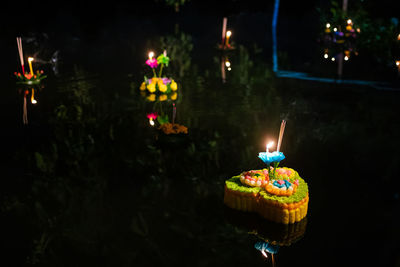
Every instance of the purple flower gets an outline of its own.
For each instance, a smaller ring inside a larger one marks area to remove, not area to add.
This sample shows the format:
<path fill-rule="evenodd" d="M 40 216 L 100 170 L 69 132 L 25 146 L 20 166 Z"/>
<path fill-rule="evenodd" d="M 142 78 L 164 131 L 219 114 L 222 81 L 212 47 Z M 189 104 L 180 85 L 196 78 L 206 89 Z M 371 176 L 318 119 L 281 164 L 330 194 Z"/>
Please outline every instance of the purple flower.
<path fill-rule="evenodd" d="M 146 64 L 150 66 L 152 68 L 157 68 L 158 65 L 157 60 L 158 59 L 153 58 L 152 59 L 148 59 L 146 62 Z"/>
<path fill-rule="evenodd" d="M 170 83 L 171 83 L 171 79 L 169 78 L 162 78 L 163 83 L 166 85 Z"/>

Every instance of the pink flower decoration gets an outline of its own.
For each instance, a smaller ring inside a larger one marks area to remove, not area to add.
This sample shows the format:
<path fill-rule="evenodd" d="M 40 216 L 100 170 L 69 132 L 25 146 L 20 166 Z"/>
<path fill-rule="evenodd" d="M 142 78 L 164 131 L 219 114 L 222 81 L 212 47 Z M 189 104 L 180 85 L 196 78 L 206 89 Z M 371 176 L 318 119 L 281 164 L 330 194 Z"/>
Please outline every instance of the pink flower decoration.
<path fill-rule="evenodd" d="M 146 64 L 148 65 L 152 68 L 157 68 L 158 65 L 157 60 L 158 59 L 153 58 L 151 59 L 146 60 Z"/>
<path fill-rule="evenodd" d="M 157 118 L 157 114 L 155 113 L 150 113 L 148 114 L 147 115 L 148 120 L 149 119 L 153 119 L 153 120 Z"/>

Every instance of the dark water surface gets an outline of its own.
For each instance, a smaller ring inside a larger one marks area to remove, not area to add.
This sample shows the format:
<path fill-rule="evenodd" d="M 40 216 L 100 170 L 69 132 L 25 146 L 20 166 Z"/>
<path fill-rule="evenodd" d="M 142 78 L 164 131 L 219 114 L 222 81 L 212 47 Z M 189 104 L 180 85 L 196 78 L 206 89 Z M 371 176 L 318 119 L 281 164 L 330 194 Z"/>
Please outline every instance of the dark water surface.
<path fill-rule="evenodd" d="M 221 79 L 221 54 L 215 47 L 219 39 L 220 17 L 207 17 L 197 35 L 185 28 L 185 22 L 152 25 L 150 20 L 139 24 L 125 17 L 90 34 L 64 31 L 52 34 L 37 46 L 26 44 L 27 53 L 42 49 L 43 59 L 47 59 L 57 50 L 61 51 L 57 75 L 50 64 L 40 65 L 50 75 L 36 91 L 37 105 L 28 102 L 28 125 L 22 125 L 23 88 L 15 85 L 12 74 L 19 67 L 16 47 L 11 39 L 2 45 L 9 50 L 10 65 L 3 67 L 3 73 L 10 73 L 2 87 L 2 129 L 3 153 L 1 187 L 1 235 L 5 266 L 35 265 L 40 266 L 272 266 L 271 258 L 266 259 L 253 246 L 259 240 L 286 241 L 274 258 L 276 266 L 400 266 L 399 246 L 400 192 L 399 93 L 360 87 L 317 83 L 275 78 L 271 70 L 269 40 L 236 39 L 236 49 L 228 54 L 233 70 L 227 71 L 226 84 Z M 243 171 L 265 167 L 256 155 L 264 150 L 266 139 L 277 139 L 281 119 L 288 120 L 281 150 L 287 158 L 280 164 L 296 169 L 309 185 L 310 201 L 307 219 L 294 226 L 286 227 L 270 223 L 254 215 L 231 211 L 223 205 L 224 180 Z M 177 100 L 150 101 L 140 94 L 139 87 L 144 75 L 151 75 L 144 63 L 150 48 L 160 54 L 166 47 L 172 61 L 165 71 L 179 83 Z M 176 122 L 188 127 L 189 135 L 176 139 L 167 138 L 150 125 L 146 115 L 151 112 L 172 116 L 172 102 L 177 106 Z M 233 19 L 246 21 L 246 13 Z M 34 38 L 41 38 L 41 32 L 32 32 Z M 268 26 L 270 16 L 262 19 Z"/>

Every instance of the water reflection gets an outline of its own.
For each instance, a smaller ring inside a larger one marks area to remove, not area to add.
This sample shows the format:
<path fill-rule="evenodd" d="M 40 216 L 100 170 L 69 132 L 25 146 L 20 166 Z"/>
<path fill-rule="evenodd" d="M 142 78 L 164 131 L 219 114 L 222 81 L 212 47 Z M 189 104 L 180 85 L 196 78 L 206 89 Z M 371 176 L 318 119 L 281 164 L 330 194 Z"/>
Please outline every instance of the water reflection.
<path fill-rule="evenodd" d="M 389 124 L 398 130 L 397 114 L 389 108 L 396 106 L 396 98 L 351 90 L 337 92 L 340 88 L 315 88 L 308 84 L 273 79 L 268 63 L 261 61 L 257 50 L 240 46 L 228 56 L 232 71 L 227 71 L 226 83 L 221 86 L 221 55 L 215 55 L 215 64 L 208 69 L 200 69 L 191 61 L 189 36 L 183 38 L 180 34 L 175 36 L 176 47 L 166 48 L 172 59 L 181 58 L 182 66 L 173 60 L 168 70 L 179 78 L 179 92 L 176 96 L 159 94 L 140 94 L 138 83 L 129 90 L 129 79 L 122 76 L 107 77 L 91 73 L 76 64 L 56 80 L 50 77 L 45 91 L 34 89 L 34 98 L 38 106 L 45 102 L 49 107 L 35 128 L 28 133 L 36 137 L 44 136 L 20 148 L 15 153 L 18 181 L 16 192 L 6 192 L 2 206 L 12 241 L 18 244 L 19 261 L 52 266 L 61 262 L 73 266 L 78 258 L 85 265 L 103 265 L 107 262 L 115 266 L 148 265 L 177 265 L 197 259 L 199 265 L 232 265 L 257 263 L 259 252 L 253 248 L 255 243 L 266 253 L 272 246 L 280 246 L 276 256 L 284 255 L 285 248 L 302 239 L 306 229 L 306 219 L 287 228 L 277 226 L 264 220 L 249 226 L 250 215 L 224 224 L 222 194 L 224 181 L 241 170 L 260 164 L 256 154 L 264 148 L 265 134 L 274 133 L 277 124 L 285 117 L 291 125 L 284 140 L 283 149 L 288 148 L 288 164 L 313 179 L 310 183 L 315 189 L 315 198 L 323 201 L 313 203 L 313 220 L 326 222 L 333 231 L 345 231 L 342 237 L 356 229 L 372 230 L 349 219 L 343 227 L 340 220 L 326 221 L 324 216 L 330 216 L 332 208 L 350 218 L 359 216 L 353 205 L 358 205 L 365 215 L 375 211 L 381 221 L 396 207 L 389 197 L 398 196 L 398 183 L 392 175 L 398 172 L 397 139 L 387 128 Z M 326 173 L 326 169 L 332 169 L 332 158 L 340 158 L 344 149 L 351 155 L 341 169 L 342 179 L 352 186 L 343 190 L 352 207 L 323 196 L 338 193 L 325 185 L 326 181 L 337 179 L 337 174 Z M 168 134 L 162 134 L 156 127 L 160 125 L 158 118 L 163 122 L 184 125 L 189 129 L 183 146 L 163 139 Z M 315 250 L 315 246 L 293 246 L 294 262 L 306 262 L 301 256 Z M 390 155 L 384 168 L 370 165 L 371 153 Z M 319 243 L 318 236 L 326 227 L 315 223 L 307 236 Z M 376 189 L 374 185 L 376 180 L 395 185 L 389 189 L 385 187 Z M 32 107 L 30 90 L 26 97 L 28 113 Z M 147 115 L 156 113 L 161 116 L 152 119 L 154 127 L 150 126 L 150 119 Z M 362 188 L 363 194 L 358 194 L 353 188 Z M 241 246 L 232 246 L 232 242 L 242 242 Z M 20 97 L 24 97 L 24 89 L 20 88 Z M 181 38 L 187 41 L 182 49 Z M 365 147 L 366 139 L 371 145 Z"/>
<path fill-rule="evenodd" d="M 224 217 L 227 223 L 236 227 L 238 233 L 247 233 L 248 235 L 256 237 L 256 241 L 254 244 L 254 248 L 260 252 L 262 256 L 271 261 L 272 266 L 275 266 L 276 262 L 276 256 L 282 247 L 287 247 L 291 246 L 302 239 L 305 234 L 307 226 L 307 218 L 305 218 L 299 222 L 292 224 L 285 225 L 271 222 L 253 214 L 246 214 L 227 208 L 224 211 Z"/>
<path fill-rule="evenodd" d="M 24 125 L 27 125 L 29 120 L 28 119 L 28 110 L 29 110 L 33 111 L 40 97 L 41 92 L 45 85 L 41 84 L 34 87 L 19 87 L 17 90 L 19 96 L 22 96 L 22 121 Z"/>

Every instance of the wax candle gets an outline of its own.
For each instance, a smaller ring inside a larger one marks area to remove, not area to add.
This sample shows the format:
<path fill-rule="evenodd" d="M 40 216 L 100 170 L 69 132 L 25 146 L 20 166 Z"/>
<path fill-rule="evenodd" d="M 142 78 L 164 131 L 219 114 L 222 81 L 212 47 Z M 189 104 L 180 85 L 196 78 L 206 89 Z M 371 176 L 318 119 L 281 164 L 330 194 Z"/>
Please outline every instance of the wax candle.
<path fill-rule="evenodd" d="M 266 146 L 266 153 L 269 153 L 269 148 L 271 148 L 272 147 L 274 143 L 273 142 L 269 142 Z"/>
<path fill-rule="evenodd" d="M 30 73 L 33 77 L 34 73 L 33 75 L 32 61 L 35 59 L 32 57 L 28 57 L 28 61 L 30 70 Z"/>
<path fill-rule="evenodd" d="M 151 53 L 150 51 L 148 55 L 150 60 L 154 57 L 154 52 L 151 51 Z"/>
<path fill-rule="evenodd" d="M 229 39 L 232 34 L 232 32 L 231 31 L 227 31 L 226 34 L 226 46 L 229 46 Z"/>

